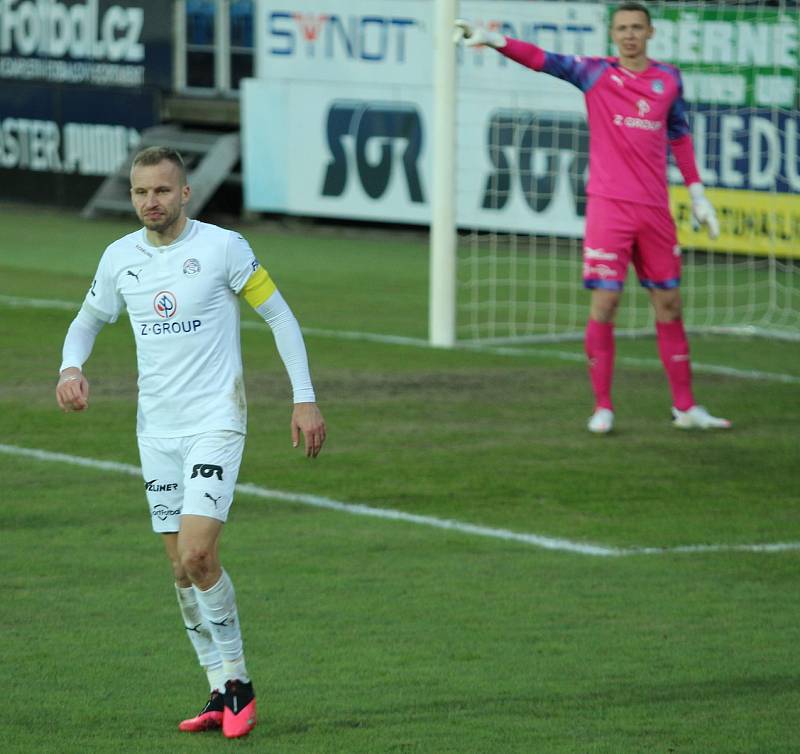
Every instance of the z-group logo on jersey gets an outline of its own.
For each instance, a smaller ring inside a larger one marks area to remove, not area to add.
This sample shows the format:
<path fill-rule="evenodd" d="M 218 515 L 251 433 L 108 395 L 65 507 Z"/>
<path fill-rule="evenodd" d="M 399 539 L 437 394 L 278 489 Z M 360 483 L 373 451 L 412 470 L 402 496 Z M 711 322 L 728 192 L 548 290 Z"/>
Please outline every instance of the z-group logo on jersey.
<path fill-rule="evenodd" d="M 175 296 L 172 292 L 166 291 L 159 291 L 154 298 L 154 309 L 157 315 L 163 319 L 170 319 L 175 316 L 177 309 L 177 301 Z"/>
<path fill-rule="evenodd" d="M 198 319 L 162 322 L 141 322 L 137 324 L 142 336 L 176 334 L 187 334 L 195 332 L 201 327 L 202 321 Z M 164 320 L 171 320 L 177 312 L 177 299 L 174 293 L 167 291 L 159 291 L 153 299 L 153 307 L 157 316 Z"/>

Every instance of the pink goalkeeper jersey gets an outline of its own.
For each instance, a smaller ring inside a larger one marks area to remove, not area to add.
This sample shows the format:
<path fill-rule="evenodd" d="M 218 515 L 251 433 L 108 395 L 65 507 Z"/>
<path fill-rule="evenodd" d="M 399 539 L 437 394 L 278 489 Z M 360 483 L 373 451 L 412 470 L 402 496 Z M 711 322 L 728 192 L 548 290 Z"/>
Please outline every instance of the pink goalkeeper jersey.
<path fill-rule="evenodd" d="M 555 54 L 514 38 L 506 38 L 507 44 L 499 52 L 525 66 L 560 78 L 578 87 L 585 94 L 590 138 L 587 194 L 655 206 L 668 207 L 667 172 L 667 148 L 668 142 L 687 185 L 700 181 L 696 165 L 684 100 L 680 73 L 676 67 L 654 61 L 643 72 L 633 72 L 621 66 L 617 58 L 586 57 Z"/>

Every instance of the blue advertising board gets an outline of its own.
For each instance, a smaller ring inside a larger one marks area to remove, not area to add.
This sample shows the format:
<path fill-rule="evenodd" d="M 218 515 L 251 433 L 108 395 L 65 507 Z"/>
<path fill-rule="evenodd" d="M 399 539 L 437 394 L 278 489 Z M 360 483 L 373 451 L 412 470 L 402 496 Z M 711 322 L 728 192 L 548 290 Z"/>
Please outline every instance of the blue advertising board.
<path fill-rule="evenodd" d="M 159 96 L 157 90 L 149 89 L 131 91 L 122 88 L 64 87 L 47 84 L 6 83 L 0 89 L 0 199 L 25 200 L 73 206 L 83 206 L 105 176 L 117 169 L 131 150 L 139 146 L 141 130 L 159 123 Z"/>

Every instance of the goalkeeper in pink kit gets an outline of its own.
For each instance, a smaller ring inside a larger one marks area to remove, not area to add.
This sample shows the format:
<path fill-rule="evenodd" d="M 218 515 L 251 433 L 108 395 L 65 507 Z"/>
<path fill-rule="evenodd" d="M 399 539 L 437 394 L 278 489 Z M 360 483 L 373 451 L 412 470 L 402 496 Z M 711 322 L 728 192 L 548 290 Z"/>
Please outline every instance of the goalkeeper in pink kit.
<path fill-rule="evenodd" d="M 589 57 L 554 54 L 539 47 L 460 20 L 456 22 L 456 39 L 469 46 L 486 45 L 525 66 L 560 78 L 578 87 L 585 95 L 590 138 L 588 198 L 584 244 L 583 284 L 591 291 L 590 315 L 584 337 L 596 407 L 587 428 L 594 433 L 607 433 L 613 429 L 614 417 L 611 390 L 615 353 L 614 322 L 629 263 L 633 263 L 642 286 L 648 290 L 655 313 L 658 348 L 672 394 L 673 424 L 682 429 L 729 428 L 730 421 L 712 416 L 694 401 L 688 342 L 682 321 L 680 289 L 681 258 L 674 223 L 669 210 L 667 179 L 667 148 L 668 144 L 690 192 L 694 224 L 706 226 L 712 239 L 719 235 L 718 219 L 700 180 L 682 94 L 682 81 L 677 67 L 647 59 L 647 43 L 654 33 L 648 9 L 639 2 L 624 2 L 615 9 L 611 22 L 611 36 L 619 51 L 619 58 Z"/>

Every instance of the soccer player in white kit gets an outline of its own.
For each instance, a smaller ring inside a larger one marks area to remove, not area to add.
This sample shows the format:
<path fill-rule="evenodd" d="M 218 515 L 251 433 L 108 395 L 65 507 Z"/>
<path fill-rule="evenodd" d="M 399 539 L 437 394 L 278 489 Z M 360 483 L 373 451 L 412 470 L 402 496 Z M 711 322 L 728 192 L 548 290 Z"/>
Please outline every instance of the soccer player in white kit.
<path fill-rule="evenodd" d="M 89 384 L 82 370 L 100 330 L 127 309 L 135 337 L 139 378 L 137 433 L 145 488 L 154 531 L 161 534 L 175 577 L 177 597 L 185 628 L 209 680 L 210 697 L 199 714 L 180 723 L 179 730 L 191 732 L 221 728 L 227 738 L 247 735 L 256 723 L 256 700 L 245 662 L 233 585 L 218 556 L 219 538 L 229 512 L 243 451 L 247 420 L 239 332 L 239 297 L 244 298 L 269 324 L 293 387 L 292 442 L 297 447 L 302 433 L 307 457 L 317 457 L 325 440 L 325 422 L 316 404 L 302 334 L 293 313 L 241 234 L 186 217 L 185 210 L 191 192 L 181 156 L 167 147 L 149 147 L 135 156 L 131 171 L 131 203 L 144 227 L 112 243 L 105 251 L 83 305 L 66 334 L 56 398 L 64 411 L 82 411 L 88 407 Z"/>
<path fill-rule="evenodd" d="M 486 45 L 524 66 L 566 80 L 584 92 L 590 138 L 588 196 L 584 245 L 584 287 L 591 291 L 590 313 L 584 338 L 596 408 L 587 425 L 591 432 L 602 434 L 612 431 L 614 418 L 611 390 L 615 356 L 614 322 L 629 264 L 633 263 L 642 286 L 648 290 L 655 314 L 658 349 L 671 390 L 673 425 L 683 429 L 729 428 L 730 421 L 713 416 L 694 401 L 688 341 L 683 324 L 680 292 L 681 258 L 674 222 L 669 209 L 666 154 L 669 145 L 692 198 L 693 223 L 707 226 L 712 239 L 720 233 L 715 211 L 707 198 L 698 172 L 684 100 L 680 72 L 676 67 L 647 58 L 647 43 L 654 33 L 648 8 L 639 2 L 622 2 L 612 11 L 611 36 L 619 51 L 619 57 L 593 57 L 557 54 L 463 20 L 456 21 L 456 39 L 469 46 Z"/>

